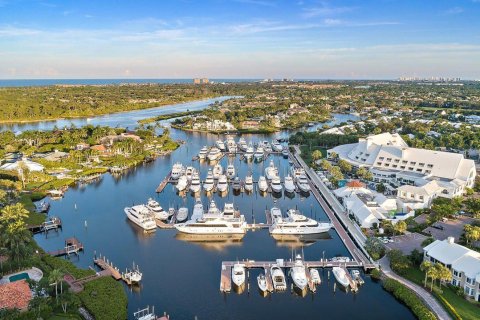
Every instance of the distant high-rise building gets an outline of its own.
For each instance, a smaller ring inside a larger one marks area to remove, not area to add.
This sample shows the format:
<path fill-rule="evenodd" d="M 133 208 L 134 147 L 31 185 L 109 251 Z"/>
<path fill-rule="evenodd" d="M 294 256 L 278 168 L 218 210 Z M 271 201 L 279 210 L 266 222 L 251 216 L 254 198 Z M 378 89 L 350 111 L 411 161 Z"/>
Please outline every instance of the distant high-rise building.
<path fill-rule="evenodd" d="M 193 81 L 194 84 L 207 84 L 209 83 L 209 79 L 207 78 L 194 78 Z"/>

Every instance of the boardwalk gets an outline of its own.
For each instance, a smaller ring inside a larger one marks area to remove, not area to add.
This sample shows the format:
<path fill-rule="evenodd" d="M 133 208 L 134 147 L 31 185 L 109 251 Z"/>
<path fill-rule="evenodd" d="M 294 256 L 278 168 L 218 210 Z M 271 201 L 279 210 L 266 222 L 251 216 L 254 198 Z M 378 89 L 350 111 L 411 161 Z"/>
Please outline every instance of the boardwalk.
<path fill-rule="evenodd" d="M 159 185 L 156 190 L 156 193 L 161 193 L 169 182 L 170 182 L 171 174 L 171 170 L 169 173 Z"/>
<path fill-rule="evenodd" d="M 116 280 L 118 280 L 122 279 L 121 273 L 120 272 L 118 268 L 113 265 L 114 264 L 109 261 L 105 257 L 101 257 L 97 259 L 94 259 L 94 264 L 96 265 L 104 271 L 105 271 L 104 274 L 107 274 L 111 276 Z"/>

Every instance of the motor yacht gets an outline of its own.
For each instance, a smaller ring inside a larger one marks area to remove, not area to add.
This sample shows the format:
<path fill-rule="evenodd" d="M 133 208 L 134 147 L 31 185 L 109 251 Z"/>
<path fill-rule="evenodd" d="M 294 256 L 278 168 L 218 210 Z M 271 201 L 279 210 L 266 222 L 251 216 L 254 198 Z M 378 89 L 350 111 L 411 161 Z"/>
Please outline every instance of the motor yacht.
<path fill-rule="evenodd" d="M 224 204 L 223 217 L 227 219 L 234 218 L 235 218 L 235 211 L 233 203 L 226 203 Z"/>
<path fill-rule="evenodd" d="M 214 161 L 218 160 L 222 155 L 221 150 L 216 147 L 212 147 L 208 153 L 207 157 L 209 161 L 213 162 Z"/>
<path fill-rule="evenodd" d="M 264 158 L 264 152 L 265 152 L 263 148 L 264 147 L 258 146 L 254 154 L 254 157 L 256 161 L 262 161 Z"/>
<path fill-rule="evenodd" d="M 183 175 L 185 169 L 183 165 L 182 164 L 177 162 L 173 165 L 171 173 L 171 178 L 175 180 L 176 180 L 182 175 Z"/>
<path fill-rule="evenodd" d="M 306 271 L 304 263 L 302 257 L 298 254 L 295 259 L 294 265 L 291 269 L 290 271 L 292 279 L 296 287 L 301 291 L 305 290 L 307 287 L 308 282 L 307 281 Z"/>
<path fill-rule="evenodd" d="M 336 279 L 340 284 L 346 288 L 348 288 L 350 284 L 347 274 L 344 268 L 338 267 L 333 267 L 332 270 L 332 272 Z"/>
<path fill-rule="evenodd" d="M 257 282 L 259 289 L 262 293 L 266 293 L 268 292 L 267 290 L 268 288 L 265 274 L 262 273 L 257 276 Z"/>
<path fill-rule="evenodd" d="M 207 175 L 206 179 L 203 185 L 204 190 L 207 192 L 208 192 L 212 191 L 215 185 L 214 180 L 213 173 L 211 169 L 209 169 Z"/>
<path fill-rule="evenodd" d="M 232 184 L 232 189 L 235 191 L 241 191 L 241 182 L 239 178 L 237 177 L 235 177 Z"/>
<path fill-rule="evenodd" d="M 270 210 L 270 215 L 272 223 L 273 224 L 276 220 L 281 219 L 282 219 L 282 214 L 281 210 L 277 207 L 272 207 Z"/>
<path fill-rule="evenodd" d="M 228 137 L 230 138 L 227 138 L 226 145 L 227 151 L 230 153 L 236 153 L 237 151 L 237 145 L 232 137 Z"/>
<path fill-rule="evenodd" d="M 247 160 L 248 161 L 253 159 L 254 155 L 254 149 L 252 145 L 250 144 L 247 148 L 245 152 L 245 155 L 244 155 Z"/>
<path fill-rule="evenodd" d="M 199 152 L 198 156 L 200 160 L 202 160 L 206 159 L 207 155 L 209 152 L 208 148 L 205 145 L 204 148 L 203 146 Z"/>
<path fill-rule="evenodd" d="M 124 210 L 129 220 L 137 225 L 147 231 L 156 229 L 156 223 L 153 215 L 148 208 L 144 205 L 135 205 L 137 206 L 127 207 Z"/>
<path fill-rule="evenodd" d="M 273 151 L 272 148 L 271 144 L 267 141 L 263 141 L 263 147 L 266 153 L 267 152 L 271 152 Z"/>
<path fill-rule="evenodd" d="M 321 283 L 321 279 L 318 270 L 314 268 L 311 268 L 310 271 L 310 277 L 315 285 L 319 285 Z"/>
<path fill-rule="evenodd" d="M 292 166 L 290 172 L 291 170 L 291 175 L 296 182 L 301 175 L 305 175 L 305 172 L 303 168 L 299 167 L 300 168 L 294 168 L 296 167 Z"/>
<path fill-rule="evenodd" d="M 289 152 L 288 147 L 284 147 L 282 151 L 282 155 L 284 158 L 288 158 L 289 154 Z"/>
<path fill-rule="evenodd" d="M 200 198 L 197 198 L 192 213 L 191 220 L 195 220 L 202 217 L 204 213 L 203 206 L 203 205 Z"/>
<path fill-rule="evenodd" d="M 185 176 L 186 176 L 188 181 L 192 180 L 192 178 L 194 174 L 196 171 L 196 169 L 195 168 L 191 166 L 187 166 L 185 172 Z"/>
<path fill-rule="evenodd" d="M 260 176 L 259 179 L 258 183 L 258 187 L 260 191 L 265 192 L 268 190 L 268 184 L 266 178 L 264 176 Z"/>
<path fill-rule="evenodd" d="M 175 215 L 176 211 L 174 207 L 170 207 L 168 210 L 168 217 L 170 218 Z"/>
<path fill-rule="evenodd" d="M 289 193 L 294 193 L 295 191 L 295 185 L 293 179 L 290 175 L 287 175 L 287 177 L 285 177 L 284 185 L 285 187 L 285 191 Z"/>
<path fill-rule="evenodd" d="M 272 180 L 274 177 L 279 175 L 278 172 L 278 170 L 275 165 L 273 160 L 271 160 L 268 167 L 266 168 L 265 169 L 265 175 L 268 180 Z"/>
<path fill-rule="evenodd" d="M 227 166 L 226 175 L 228 179 L 233 179 L 235 176 L 235 168 L 233 164 L 230 164 Z"/>
<path fill-rule="evenodd" d="M 222 168 L 221 164 L 218 163 L 214 166 L 213 171 L 213 178 L 215 179 L 219 179 L 220 176 L 223 175 L 223 166 Z"/>
<path fill-rule="evenodd" d="M 237 286 L 237 288 L 240 288 L 244 286 L 245 282 L 246 275 L 245 274 L 245 268 L 244 264 L 236 263 L 235 263 L 232 269 L 232 280 L 235 286 Z"/>
<path fill-rule="evenodd" d="M 277 264 L 273 264 L 270 269 L 272 280 L 275 291 L 284 291 L 287 289 L 286 280 L 285 276 L 282 270 Z"/>
<path fill-rule="evenodd" d="M 137 284 L 141 282 L 143 274 L 140 271 L 138 267 L 133 266 L 133 267 L 131 270 L 126 268 L 125 273 L 122 273 L 121 276 L 127 283 L 128 284 L 132 285 L 133 284 Z"/>
<path fill-rule="evenodd" d="M 245 191 L 249 192 L 253 191 L 253 179 L 252 175 L 247 175 L 245 179 L 244 187 Z"/>
<path fill-rule="evenodd" d="M 248 146 L 244 138 L 240 138 L 238 143 L 237 145 L 238 149 L 245 152 L 247 150 Z"/>
<path fill-rule="evenodd" d="M 275 139 L 272 143 L 272 149 L 277 152 L 281 152 L 283 150 L 283 146 L 276 140 Z"/>
<path fill-rule="evenodd" d="M 300 175 L 300 176 L 297 181 L 297 184 L 300 190 L 307 193 L 308 192 L 311 190 L 310 185 L 306 176 L 307 175 Z"/>
<path fill-rule="evenodd" d="M 273 235 L 277 234 L 290 235 L 300 235 L 317 234 L 327 232 L 331 229 L 332 225 L 331 223 L 326 223 L 318 222 L 303 215 L 294 209 L 287 210 L 287 217 L 283 218 L 281 214 L 274 217 L 272 213 L 273 207 L 271 211 L 272 217 L 272 224 L 269 228 L 269 232 Z"/>
<path fill-rule="evenodd" d="M 279 176 L 274 176 L 271 181 L 271 184 L 272 192 L 281 193 L 282 191 L 282 186 L 281 181 Z"/>
<path fill-rule="evenodd" d="M 149 198 L 146 206 L 156 219 L 160 220 L 164 220 L 168 219 L 168 213 L 162 208 L 158 202 L 151 198 Z"/>
<path fill-rule="evenodd" d="M 224 141 L 221 140 L 217 140 L 215 143 L 216 147 L 222 151 L 225 151 L 226 149 Z"/>
<path fill-rule="evenodd" d="M 188 184 L 188 180 L 186 176 L 184 175 L 182 175 L 178 180 L 177 184 L 176 185 L 177 190 L 180 191 L 180 192 L 185 190 Z"/>
<path fill-rule="evenodd" d="M 228 188 L 228 184 L 227 177 L 225 175 L 221 175 L 218 180 L 217 187 L 217 191 L 221 193 L 227 192 Z"/>
<path fill-rule="evenodd" d="M 186 220 L 187 220 L 188 216 L 188 208 L 184 207 L 182 207 L 178 209 L 176 217 L 176 221 L 178 222 L 182 222 Z"/>
<path fill-rule="evenodd" d="M 190 191 L 194 193 L 196 193 L 200 191 L 201 189 L 200 178 L 198 173 L 196 171 L 193 175 L 190 186 Z"/>

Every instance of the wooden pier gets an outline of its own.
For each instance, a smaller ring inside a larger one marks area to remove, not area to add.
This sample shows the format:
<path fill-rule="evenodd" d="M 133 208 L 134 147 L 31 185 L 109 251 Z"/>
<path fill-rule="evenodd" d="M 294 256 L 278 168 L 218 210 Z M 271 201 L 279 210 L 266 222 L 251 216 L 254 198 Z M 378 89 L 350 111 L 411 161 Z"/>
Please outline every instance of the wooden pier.
<path fill-rule="evenodd" d="M 114 266 L 112 262 L 111 262 L 105 257 L 100 256 L 100 258 L 96 259 L 94 259 L 94 264 L 114 278 L 115 280 L 119 280 L 122 279 L 121 273 L 118 268 Z"/>
<path fill-rule="evenodd" d="M 169 182 L 170 182 L 170 180 L 172 172 L 170 171 L 169 173 L 159 185 L 156 190 L 156 193 L 161 193 Z"/>
<path fill-rule="evenodd" d="M 74 254 L 78 255 L 78 251 L 83 251 L 84 247 L 83 244 L 74 237 L 70 238 L 68 238 L 65 242 L 65 247 L 62 249 L 54 251 L 48 252 L 49 255 L 58 257 L 61 256 L 69 256 L 70 254 Z"/>
<path fill-rule="evenodd" d="M 34 233 L 49 232 L 47 231 L 53 230 L 57 231 L 57 230 L 62 228 L 62 222 L 60 218 L 56 217 L 51 217 L 50 219 L 46 221 L 39 225 L 32 225 L 28 227 L 29 230 Z"/>
<path fill-rule="evenodd" d="M 221 275 L 220 286 L 220 291 L 225 292 L 230 292 L 232 287 L 232 278 L 231 280 L 232 265 L 226 265 L 222 263 Z"/>

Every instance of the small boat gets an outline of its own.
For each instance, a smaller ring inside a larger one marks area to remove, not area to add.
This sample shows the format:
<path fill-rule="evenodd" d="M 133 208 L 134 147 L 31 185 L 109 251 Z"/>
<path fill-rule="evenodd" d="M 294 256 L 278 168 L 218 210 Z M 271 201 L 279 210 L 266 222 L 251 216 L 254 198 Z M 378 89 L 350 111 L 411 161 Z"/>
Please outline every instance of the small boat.
<path fill-rule="evenodd" d="M 168 217 L 170 218 L 175 215 L 176 211 L 174 207 L 170 207 L 168 210 Z"/>
<path fill-rule="evenodd" d="M 244 265 L 239 263 L 235 263 L 232 269 L 232 280 L 234 284 L 235 285 L 239 288 L 243 287 L 243 286 L 245 283 L 245 269 Z"/>
<path fill-rule="evenodd" d="M 337 267 L 333 267 L 332 270 L 332 272 L 336 279 L 340 284 L 346 288 L 349 287 L 350 283 L 347 275 L 344 269 L 345 268 Z"/>
<path fill-rule="evenodd" d="M 225 145 L 225 143 L 221 140 L 217 140 L 215 143 L 216 147 L 222 151 L 225 151 L 226 150 Z"/>
<path fill-rule="evenodd" d="M 125 281 L 126 283 L 130 285 L 134 284 L 138 284 L 142 279 L 143 274 L 139 271 L 138 266 L 135 269 L 135 265 L 131 270 L 127 269 L 126 270 L 124 274 L 123 272 L 121 276 Z"/>
<path fill-rule="evenodd" d="M 271 187 L 273 192 L 280 193 L 282 192 L 282 186 L 281 181 L 279 176 L 274 176 L 271 181 Z"/>
<path fill-rule="evenodd" d="M 240 150 L 245 152 L 247 150 L 248 146 L 244 138 L 240 138 L 237 146 Z"/>
<path fill-rule="evenodd" d="M 360 271 L 356 269 L 354 269 L 350 271 L 350 272 L 352 279 L 353 280 L 357 282 L 357 284 L 361 285 L 364 284 L 364 280 L 361 278 Z"/>
<path fill-rule="evenodd" d="M 147 231 L 151 230 L 155 230 L 157 226 L 156 225 L 154 218 L 149 209 L 144 205 L 137 205 L 132 207 L 126 207 L 124 210 L 129 220 L 137 225 Z"/>
<path fill-rule="evenodd" d="M 227 177 L 225 175 L 221 175 L 219 178 L 217 185 L 217 190 L 218 192 L 223 193 L 227 191 L 228 190 L 228 186 Z"/>
<path fill-rule="evenodd" d="M 218 160 L 222 155 L 221 150 L 216 147 L 212 147 L 208 153 L 207 157 L 209 161 L 213 162 L 214 161 Z"/>
<path fill-rule="evenodd" d="M 161 220 L 166 220 L 168 217 L 168 213 L 164 211 L 164 210 L 160 205 L 158 202 L 151 198 L 149 198 L 147 202 L 147 206 L 146 206 L 154 216 L 156 219 Z"/>
<path fill-rule="evenodd" d="M 291 276 L 294 283 L 297 288 L 301 291 L 305 290 L 307 287 L 308 282 L 307 279 L 305 270 L 305 266 L 303 260 L 300 255 L 297 255 L 295 259 L 294 265 L 291 269 Z"/>
<path fill-rule="evenodd" d="M 334 257 L 330 259 L 330 261 L 335 262 L 341 262 L 346 263 L 344 262 L 349 262 L 352 260 L 348 257 L 342 256 L 336 256 L 338 257 Z"/>
<path fill-rule="evenodd" d="M 220 176 L 223 175 L 223 166 L 222 168 L 221 164 L 218 163 L 214 166 L 213 171 L 213 178 L 215 179 L 219 179 Z"/>
<path fill-rule="evenodd" d="M 253 159 L 254 155 L 254 149 L 252 145 L 250 144 L 247 148 L 245 153 L 244 155 L 247 160 L 248 161 Z"/>
<path fill-rule="evenodd" d="M 264 156 L 264 152 L 265 152 L 263 148 L 259 146 L 258 146 L 254 154 L 254 156 L 255 160 L 260 162 L 261 161 L 263 160 Z"/>
<path fill-rule="evenodd" d="M 188 181 L 192 180 L 193 175 L 196 171 L 197 170 L 193 167 L 192 166 L 188 166 L 185 171 L 185 176 L 186 176 Z"/>
<path fill-rule="evenodd" d="M 318 270 L 314 268 L 311 268 L 310 271 L 310 277 L 312 280 L 314 284 L 319 285 L 321 283 L 321 279 Z"/>
<path fill-rule="evenodd" d="M 200 150 L 198 155 L 199 159 L 203 160 L 206 159 L 208 152 L 208 148 L 205 146 L 200 149 L 202 150 Z"/>
<path fill-rule="evenodd" d="M 183 221 L 187 220 L 188 216 L 188 208 L 184 207 L 180 207 L 182 208 L 179 208 L 177 213 L 176 220 L 178 222 L 183 222 Z"/>
<path fill-rule="evenodd" d="M 190 186 L 190 191 L 194 193 L 196 193 L 200 191 L 201 189 L 200 178 L 197 172 L 196 171 L 193 175 Z"/>
<path fill-rule="evenodd" d="M 270 270 L 275 291 L 284 291 L 287 289 L 286 280 L 285 276 L 282 270 L 277 264 L 273 264 Z"/>
<path fill-rule="evenodd" d="M 304 175 L 300 175 L 297 181 L 297 184 L 300 190 L 306 193 L 308 193 L 311 189 L 309 184 L 306 175 L 302 174 Z"/>
<path fill-rule="evenodd" d="M 260 176 L 259 179 L 258 183 L 258 187 L 260 191 L 265 192 L 268 190 L 268 184 L 266 178 L 264 176 Z"/>
<path fill-rule="evenodd" d="M 249 192 L 253 191 L 253 177 L 251 175 L 247 175 L 245 179 L 244 187 L 245 191 Z"/>
<path fill-rule="evenodd" d="M 268 167 L 265 170 L 265 175 L 268 180 L 272 180 L 274 177 L 279 175 L 278 172 L 278 170 L 275 165 L 273 161 L 274 160 L 271 160 Z"/>
<path fill-rule="evenodd" d="M 240 191 L 241 189 L 241 182 L 239 178 L 237 177 L 236 176 L 232 184 L 232 189 L 235 191 Z"/>
<path fill-rule="evenodd" d="M 257 280 L 258 286 L 259 288 L 262 293 L 267 293 L 267 283 L 266 279 L 265 274 L 260 274 L 257 276 Z"/>
<path fill-rule="evenodd" d="M 171 178 L 175 180 L 176 180 L 182 175 L 183 175 L 185 169 L 183 165 L 182 164 L 177 162 L 173 165 L 171 173 Z"/>
<path fill-rule="evenodd" d="M 268 153 L 273 151 L 272 148 L 271 144 L 267 141 L 263 141 L 263 147 L 266 153 L 267 151 Z"/>
<path fill-rule="evenodd" d="M 294 193 L 295 191 L 295 185 L 293 179 L 290 175 L 287 175 L 287 177 L 285 177 L 284 186 L 285 184 L 285 191 L 289 193 Z"/>
<path fill-rule="evenodd" d="M 272 149 L 277 152 L 281 152 L 283 150 L 283 146 L 276 140 L 272 142 Z"/>
<path fill-rule="evenodd" d="M 288 158 L 289 152 L 287 147 L 283 148 L 282 152 L 282 156 L 285 158 Z"/>
<path fill-rule="evenodd" d="M 214 181 L 213 173 L 211 169 L 209 169 L 207 175 L 205 182 L 204 181 L 203 187 L 206 192 L 209 192 L 213 190 L 214 186 L 215 186 Z"/>
<path fill-rule="evenodd" d="M 227 178 L 231 179 L 235 177 L 235 169 L 234 165 L 231 164 L 227 166 L 226 174 Z"/>
<path fill-rule="evenodd" d="M 186 176 L 184 175 L 182 175 L 178 180 L 177 184 L 176 185 L 177 190 L 180 191 L 180 192 L 185 190 L 188 184 L 188 180 Z"/>

